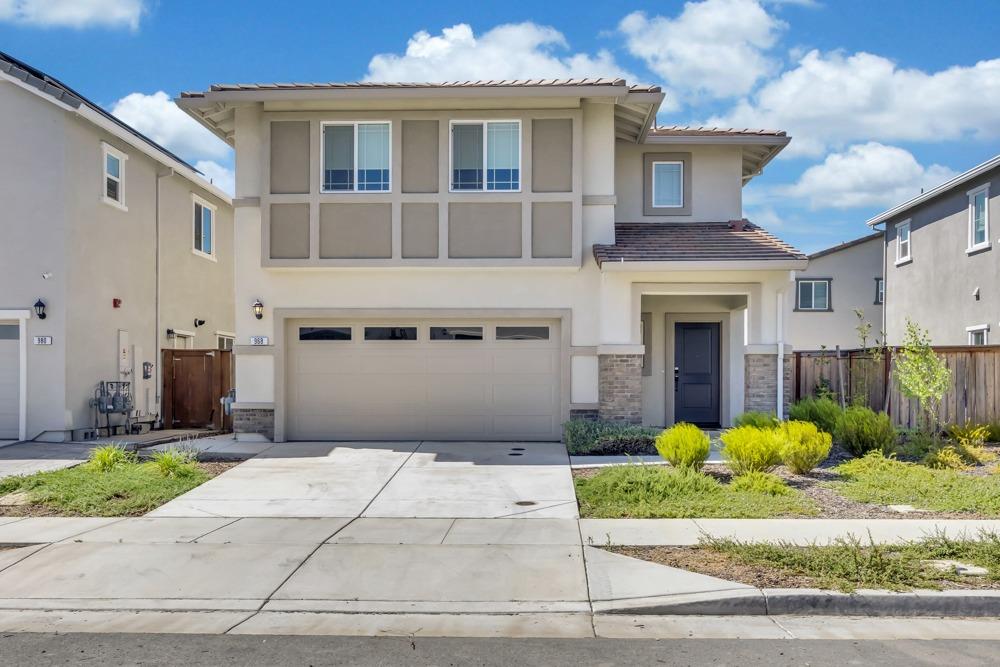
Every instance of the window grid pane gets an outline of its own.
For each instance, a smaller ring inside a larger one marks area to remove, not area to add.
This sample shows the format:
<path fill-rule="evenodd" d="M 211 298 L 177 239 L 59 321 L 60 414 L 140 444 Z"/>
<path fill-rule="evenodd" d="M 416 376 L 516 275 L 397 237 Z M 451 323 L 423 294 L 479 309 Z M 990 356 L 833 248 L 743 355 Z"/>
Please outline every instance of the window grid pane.
<path fill-rule="evenodd" d="M 805 310 L 812 309 L 813 303 L 812 283 L 808 282 L 799 282 L 799 308 Z"/>
<path fill-rule="evenodd" d="M 457 124 L 452 127 L 452 190 L 483 190 L 483 124 Z"/>
<path fill-rule="evenodd" d="M 824 281 L 813 282 L 813 306 L 815 310 L 828 310 L 828 283 Z"/>
<path fill-rule="evenodd" d="M 119 182 L 110 176 L 109 175 L 106 179 L 106 197 L 115 201 L 120 201 L 120 187 Z"/>
<path fill-rule="evenodd" d="M 203 251 L 207 254 L 211 255 L 213 251 L 213 222 L 211 209 L 203 207 L 202 213 L 203 215 L 202 221 L 203 233 Z"/>
<path fill-rule="evenodd" d="M 653 163 L 653 207 L 681 207 L 683 203 L 682 187 L 683 175 L 682 163 Z"/>
<path fill-rule="evenodd" d="M 330 125 L 323 128 L 324 156 L 323 189 L 336 191 L 343 190 L 354 190 L 354 125 Z"/>
<path fill-rule="evenodd" d="M 986 192 L 980 192 L 975 195 L 973 199 L 973 244 L 977 245 L 987 242 L 986 217 Z"/>
<path fill-rule="evenodd" d="M 365 191 L 388 191 L 390 187 L 390 124 L 359 124 L 358 129 L 358 190 Z"/>
<path fill-rule="evenodd" d="M 116 157 L 110 154 L 106 154 L 106 171 L 108 175 L 118 179 L 120 178 L 120 160 Z"/>
<path fill-rule="evenodd" d="M 519 190 L 519 164 L 520 160 L 519 129 L 519 122 L 492 122 L 487 124 L 487 190 Z"/>
<path fill-rule="evenodd" d="M 194 246 L 196 250 L 203 251 L 203 222 L 202 205 L 195 202 L 194 213 Z"/>

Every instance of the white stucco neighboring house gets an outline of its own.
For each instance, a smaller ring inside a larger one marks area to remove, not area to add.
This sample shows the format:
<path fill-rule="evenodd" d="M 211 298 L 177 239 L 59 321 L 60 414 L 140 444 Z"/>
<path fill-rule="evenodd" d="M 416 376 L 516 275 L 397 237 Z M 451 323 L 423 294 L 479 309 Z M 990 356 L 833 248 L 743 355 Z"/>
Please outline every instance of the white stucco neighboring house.
<path fill-rule="evenodd" d="M 65 441 L 91 434 L 98 419 L 93 398 L 100 381 L 129 381 L 134 404 L 130 417 L 153 426 L 161 415 L 161 348 L 217 349 L 233 336 L 233 259 L 231 199 L 181 159 L 105 111 L 62 82 L 7 54 L 0 53 L 0 226 L 0 439 Z"/>
<path fill-rule="evenodd" d="M 782 412 L 791 395 L 789 325 L 795 287 L 794 272 L 806 268 L 807 257 L 743 218 L 742 189 L 790 140 L 783 132 L 653 126 L 664 93 L 655 86 L 630 86 L 621 78 L 486 82 L 221 85 L 179 96 L 178 105 L 236 149 L 236 430 L 282 441 L 312 439 L 558 440 L 564 420 L 587 416 L 660 426 L 680 420 L 723 426 L 746 408 Z"/>

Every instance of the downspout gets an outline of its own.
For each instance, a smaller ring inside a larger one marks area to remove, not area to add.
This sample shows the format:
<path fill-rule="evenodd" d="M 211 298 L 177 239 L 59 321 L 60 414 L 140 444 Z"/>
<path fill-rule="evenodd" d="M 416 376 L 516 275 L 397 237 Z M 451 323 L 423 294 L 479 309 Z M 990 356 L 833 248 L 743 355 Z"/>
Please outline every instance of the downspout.
<path fill-rule="evenodd" d="M 154 262 L 155 284 L 154 306 L 155 310 L 154 317 L 155 325 L 153 350 L 155 350 L 154 365 L 154 385 L 155 404 L 157 412 L 156 419 L 162 429 L 163 425 L 161 420 L 163 412 L 161 403 L 162 395 L 162 356 L 160 332 L 160 306 L 161 284 L 160 259 L 160 183 L 162 178 L 173 176 L 175 172 L 173 168 L 169 168 L 165 173 L 157 173 L 155 187 L 155 253 Z"/>
<path fill-rule="evenodd" d="M 783 404 L 784 386 L 784 354 L 783 323 L 784 291 L 777 291 L 776 317 L 777 333 L 776 365 L 777 369 L 776 396 L 776 415 L 779 420 L 784 419 L 784 408 Z M 791 273 L 794 280 L 794 272 Z"/>
<path fill-rule="evenodd" d="M 883 235 L 883 264 L 882 262 L 883 298 L 881 316 L 881 332 L 883 339 L 883 346 L 887 345 L 888 334 L 887 329 L 887 307 L 888 287 L 887 276 L 888 272 L 887 268 L 888 264 L 887 233 L 888 225 L 886 222 L 885 229 L 881 230 Z"/>

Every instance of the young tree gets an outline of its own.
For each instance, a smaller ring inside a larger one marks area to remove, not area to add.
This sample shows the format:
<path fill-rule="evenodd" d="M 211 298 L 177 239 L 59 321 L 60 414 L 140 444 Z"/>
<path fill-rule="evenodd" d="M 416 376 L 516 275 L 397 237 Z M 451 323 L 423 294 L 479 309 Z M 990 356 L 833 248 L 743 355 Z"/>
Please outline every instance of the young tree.
<path fill-rule="evenodd" d="M 926 432 L 932 434 L 938 423 L 938 407 L 951 382 L 951 372 L 947 367 L 945 360 L 932 349 L 929 333 L 907 318 L 905 339 L 901 350 L 896 357 L 896 365 L 895 372 L 902 394 L 908 398 L 917 400 L 919 408 L 924 415 Z"/>

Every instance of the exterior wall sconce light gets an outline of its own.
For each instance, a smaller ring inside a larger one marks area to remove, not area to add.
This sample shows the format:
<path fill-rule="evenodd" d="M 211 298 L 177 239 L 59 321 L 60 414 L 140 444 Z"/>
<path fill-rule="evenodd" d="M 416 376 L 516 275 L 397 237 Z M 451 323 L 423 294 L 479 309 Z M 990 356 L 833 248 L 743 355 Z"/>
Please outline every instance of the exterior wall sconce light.
<path fill-rule="evenodd" d="M 33 306 L 33 308 L 38 318 L 44 320 L 47 316 L 45 312 L 46 304 L 40 299 L 38 299 Z"/>
<path fill-rule="evenodd" d="M 263 316 L 264 305 L 258 298 L 252 305 L 252 310 L 254 315 L 256 319 L 261 320 Z"/>
<path fill-rule="evenodd" d="M 207 322 L 203 319 L 194 318 L 194 324 L 195 328 L 197 328 L 204 325 Z"/>

